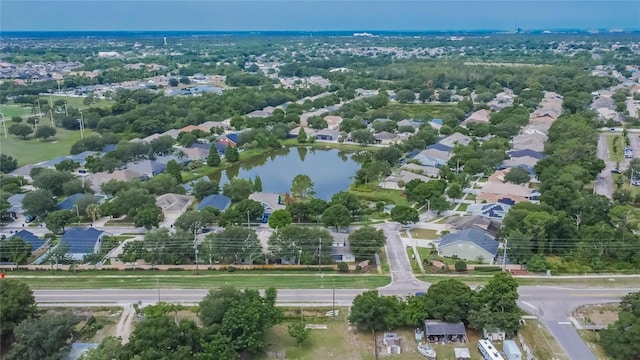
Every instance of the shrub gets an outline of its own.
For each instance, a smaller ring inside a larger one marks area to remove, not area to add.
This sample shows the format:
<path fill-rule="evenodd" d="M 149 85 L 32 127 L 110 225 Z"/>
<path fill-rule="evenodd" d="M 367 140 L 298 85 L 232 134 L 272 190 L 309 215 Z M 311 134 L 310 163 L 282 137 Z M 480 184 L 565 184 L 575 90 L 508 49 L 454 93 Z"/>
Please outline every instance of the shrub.
<path fill-rule="evenodd" d="M 349 272 L 349 268 L 348 264 L 344 262 L 341 262 L 337 264 L 339 272 L 341 272 L 345 273 Z"/>
<path fill-rule="evenodd" d="M 231 273 L 231 272 L 235 272 L 236 270 L 237 269 L 233 266 L 229 266 L 227 269 L 227 271 Z"/>
<path fill-rule="evenodd" d="M 538 254 L 531 257 L 527 262 L 527 270 L 534 272 L 543 272 L 547 270 L 547 264 L 545 259 L 544 256 Z"/>
<path fill-rule="evenodd" d="M 465 261 L 459 260 L 460 261 L 456 261 L 454 267 L 455 265 L 455 271 L 459 272 L 466 271 L 467 269 L 467 265 Z"/>

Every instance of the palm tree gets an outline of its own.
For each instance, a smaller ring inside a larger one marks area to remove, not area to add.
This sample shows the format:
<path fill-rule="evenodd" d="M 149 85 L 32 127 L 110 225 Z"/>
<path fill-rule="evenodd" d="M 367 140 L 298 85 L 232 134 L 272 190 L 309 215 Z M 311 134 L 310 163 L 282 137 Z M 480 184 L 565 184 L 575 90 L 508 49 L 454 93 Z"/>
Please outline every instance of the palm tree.
<path fill-rule="evenodd" d="M 100 216 L 100 205 L 95 203 L 87 206 L 86 211 L 87 214 L 92 220 L 94 223 Z"/>

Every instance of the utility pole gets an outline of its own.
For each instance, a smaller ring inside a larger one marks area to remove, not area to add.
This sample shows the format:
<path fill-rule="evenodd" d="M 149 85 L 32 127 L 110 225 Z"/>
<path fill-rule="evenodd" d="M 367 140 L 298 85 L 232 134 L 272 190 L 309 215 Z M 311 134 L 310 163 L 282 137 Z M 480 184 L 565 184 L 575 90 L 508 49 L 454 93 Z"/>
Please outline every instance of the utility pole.
<path fill-rule="evenodd" d="M 81 117 L 82 118 L 78 119 L 80 126 L 81 139 L 84 139 L 84 123 L 83 114 L 84 113 L 80 112 Z"/>
<path fill-rule="evenodd" d="M 159 304 L 161 300 L 160 299 L 160 295 L 159 280 L 160 279 L 156 278 L 157 288 L 157 292 L 158 302 Z"/>
<path fill-rule="evenodd" d="M 68 116 L 68 111 L 67 102 L 66 99 L 64 103 L 65 109 L 65 116 Z"/>
<path fill-rule="evenodd" d="M 50 117 L 52 125 L 52 127 L 56 128 L 55 127 L 55 125 L 53 117 L 53 110 L 52 93 L 53 89 L 48 89 L 50 101 Z"/>
<path fill-rule="evenodd" d="M 335 277 L 333 277 L 332 280 L 332 316 L 335 317 L 336 317 L 335 308 Z"/>
<path fill-rule="evenodd" d="M 196 275 L 200 274 L 199 273 L 198 262 L 198 254 L 199 252 L 197 246 L 197 229 L 194 229 L 194 251 L 195 257 L 196 271 Z"/>
<path fill-rule="evenodd" d="M 250 212 L 251 211 L 247 210 L 247 228 L 250 229 Z"/>
<path fill-rule="evenodd" d="M 0 121 L 2 121 L 3 127 L 5 138 L 8 138 L 7 128 L 6 127 L 6 123 L 2 112 L 0 110 Z"/>
<path fill-rule="evenodd" d="M 503 260 L 503 271 L 506 271 L 506 256 L 508 240 L 506 239 L 504 239 L 504 243 Z"/>

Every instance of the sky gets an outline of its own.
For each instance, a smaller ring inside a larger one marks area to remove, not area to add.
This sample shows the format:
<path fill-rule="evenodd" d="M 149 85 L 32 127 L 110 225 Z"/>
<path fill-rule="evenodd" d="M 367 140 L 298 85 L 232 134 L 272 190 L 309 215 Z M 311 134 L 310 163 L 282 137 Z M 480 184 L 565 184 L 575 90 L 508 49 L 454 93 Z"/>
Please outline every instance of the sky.
<path fill-rule="evenodd" d="M 496 0 L 492 1 L 474 0 L 460 1 L 438 0 L 389 1 L 377 0 L 306 0 L 286 1 L 264 0 L 98 0 L 0 0 L 0 31 L 231 31 L 274 31 L 401 30 L 432 31 L 476 30 L 500 30 L 513 31 L 517 26 L 527 30 L 577 29 L 640 29 L 640 0 L 607 1 L 577 0 L 572 1 L 540 0 Z"/>

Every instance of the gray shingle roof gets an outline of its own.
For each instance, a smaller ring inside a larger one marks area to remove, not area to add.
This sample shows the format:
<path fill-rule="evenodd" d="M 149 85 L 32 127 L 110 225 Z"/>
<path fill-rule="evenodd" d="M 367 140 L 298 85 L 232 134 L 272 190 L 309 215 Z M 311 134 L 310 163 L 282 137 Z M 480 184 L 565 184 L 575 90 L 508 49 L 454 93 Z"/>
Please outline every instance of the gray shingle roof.
<path fill-rule="evenodd" d="M 439 246 L 441 247 L 450 245 L 457 242 L 470 242 L 490 253 L 495 256 L 498 250 L 499 244 L 496 240 L 486 233 L 477 229 L 471 228 L 472 229 L 467 229 L 454 233 L 449 233 L 442 237 Z"/>

